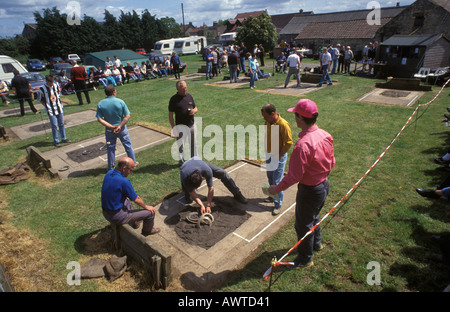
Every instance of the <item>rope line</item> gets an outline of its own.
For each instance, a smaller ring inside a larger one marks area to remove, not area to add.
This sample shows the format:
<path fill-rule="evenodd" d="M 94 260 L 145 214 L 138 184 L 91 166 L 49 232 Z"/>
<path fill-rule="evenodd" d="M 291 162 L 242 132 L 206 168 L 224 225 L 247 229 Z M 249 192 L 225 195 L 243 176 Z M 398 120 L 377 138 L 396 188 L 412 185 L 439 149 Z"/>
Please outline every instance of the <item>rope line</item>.
<path fill-rule="evenodd" d="M 401 129 L 390 143 L 375 161 L 364 174 L 350 189 L 320 220 L 317 224 L 312 227 L 296 244 L 292 247 L 278 260 L 274 258 L 271 263 L 271 267 L 264 273 L 263 278 L 267 281 L 271 276 L 273 271 L 276 266 L 281 265 L 291 264 L 290 262 L 286 263 L 281 261 L 288 255 L 309 235 L 342 203 L 361 183 L 365 178 L 379 162 L 381 159 L 387 152 L 407 126 L 420 107 L 429 105 L 437 99 L 437 98 L 442 92 L 448 83 L 450 83 L 450 79 L 445 82 L 445 83 L 433 99 L 428 102 L 424 104 L 418 104 L 411 116 L 407 120 Z"/>

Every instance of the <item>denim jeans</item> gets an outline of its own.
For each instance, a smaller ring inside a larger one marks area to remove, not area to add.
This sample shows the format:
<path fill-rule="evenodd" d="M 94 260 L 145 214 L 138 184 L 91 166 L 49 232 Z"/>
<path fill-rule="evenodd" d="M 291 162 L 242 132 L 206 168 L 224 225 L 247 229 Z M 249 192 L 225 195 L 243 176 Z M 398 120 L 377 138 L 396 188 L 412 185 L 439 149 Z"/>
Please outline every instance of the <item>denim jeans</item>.
<path fill-rule="evenodd" d="M 236 82 L 237 80 L 237 65 L 229 65 L 230 81 L 231 82 Z"/>
<path fill-rule="evenodd" d="M 246 72 L 245 67 L 245 57 L 240 57 L 240 67 L 242 72 L 244 73 Z"/>
<path fill-rule="evenodd" d="M 323 72 L 323 74 L 319 83 L 319 85 L 322 85 L 325 80 L 327 80 L 329 84 L 332 84 L 332 81 L 330 76 L 329 75 L 329 65 L 327 64 L 322 66 Z"/>
<path fill-rule="evenodd" d="M 257 73 L 256 74 L 256 70 L 252 70 L 252 73 L 250 75 L 250 87 L 254 87 Z"/>
<path fill-rule="evenodd" d="M 212 78 L 212 62 L 207 62 L 206 65 L 206 78 L 207 80 Z"/>
<path fill-rule="evenodd" d="M 116 134 L 107 128 L 105 131 L 105 135 L 107 146 L 108 170 L 114 169 L 115 163 L 115 156 L 116 144 L 117 138 L 119 138 L 127 154 L 127 156 L 131 158 L 136 164 L 136 160 L 134 151 L 132 148 L 131 141 L 128 130 L 126 124 L 118 134 Z"/>
<path fill-rule="evenodd" d="M 278 168 L 272 171 L 267 171 L 267 173 L 268 181 L 269 185 L 276 185 L 282 180 L 284 173 L 286 163 L 287 159 L 287 153 L 285 153 L 278 161 Z M 279 197 L 279 201 L 274 200 L 275 209 L 281 207 L 283 199 L 283 191 L 279 192 L 281 193 L 278 193 Z M 268 158 L 265 163 L 270 163 L 271 159 L 272 158 Z"/>
<path fill-rule="evenodd" d="M 64 117 L 62 112 L 61 114 L 54 116 L 49 116 L 49 119 L 51 127 L 53 139 L 54 143 L 59 143 L 61 138 L 61 140 L 66 140 L 66 136 L 64 124 Z M 59 130 L 60 139 L 59 140 L 58 132 L 58 128 Z"/>
<path fill-rule="evenodd" d="M 298 240 L 302 239 L 306 233 L 310 230 L 320 221 L 319 214 L 324 204 L 329 191 L 329 184 L 328 180 L 326 180 L 317 186 L 307 186 L 299 183 L 296 199 L 296 209 L 295 213 L 296 217 L 295 222 L 295 229 L 297 234 Z M 295 264 L 306 264 L 312 261 L 313 247 L 321 245 L 321 233 L 320 226 L 317 226 L 313 233 L 309 234 L 298 246 L 298 255 L 295 261 Z"/>

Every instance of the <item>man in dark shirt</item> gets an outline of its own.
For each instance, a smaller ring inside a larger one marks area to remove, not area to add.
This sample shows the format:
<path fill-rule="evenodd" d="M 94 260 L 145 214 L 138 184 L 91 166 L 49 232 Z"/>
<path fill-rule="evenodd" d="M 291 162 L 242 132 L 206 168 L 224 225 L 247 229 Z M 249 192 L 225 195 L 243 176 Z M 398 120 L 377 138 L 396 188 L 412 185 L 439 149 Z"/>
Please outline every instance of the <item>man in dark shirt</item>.
<path fill-rule="evenodd" d="M 11 86 L 14 90 L 18 99 L 20 106 L 20 110 L 21 116 L 25 115 L 24 105 L 24 101 L 25 99 L 28 103 L 31 109 L 35 115 L 38 111 L 33 104 L 32 97 L 33 97 L 30 91 L 31 90 L 31 86 L 27 78 L 20 75 L 19 71 L 15 70 L 12 72 L 14 73 L 14 77 L 11 81 Z"/>
<path fill-rule="evenodd" d="M 90 98 L 88 89 L 86 84 L 86 80 L 88 77 L 86 69 L 83 67 L 78 65 L 76 61 L 72 61 L 73 66 L 71 70 L 71 80 L 74 85 L 76 93 L 79 103 L 79 105 L 83 105 L 83 101 L 82 99 L 81 92 L 83 92 L 84 93 L 88 104 L 90 104 Z"/>
<path fill-rule="evenodd" d="M 235 199 L 243 204 L 247 204 L 248 200 L 243 196 L 240 190 L 232 179 L 225 170 L 213 164 L 203 161 L 198 157 L 194 156 L 183 164 L 180 169 L 180 177 L 185 197 L 186 202 L 190 204 L 192 198 L 200 207 L 200 214 L 211 213 L 211 205 L 214 195 L 213 178 L 220 179 L 227 189 L 233 194 Z M 203 178 L 205 178 L 208 189 L 206 208 L 196 193 L 196 189 L 200 187 Z"/>
<path fill-rule="evenodd" d="M 172 129 L 172 136 L 177 137 L 178 150 L 179 154 L 179 164 L 182 165 L 185 160 L 184 157 L 184 147 L 186 139 L 188 139 L 190 144 L 191 157 L 197 154 L 195 145 L 196 145 L 195 135 L 196 129 L 194 120 L 194 116 L 198 110 L 192 96 L 187 91 L 186 81 L 179 81 L 176 83 L 177 93 L 171 97 L 169 104 L 169 119 Z M 174 118 L 174 113 L 175 115 L 175 121 Z"/>
<path fill-rule="evenodd" d="M 228 62 L 230 77 L 230 83 L 232 83 L 234 81 L 236 84 L 237 80 L 238 60 L 236 52 L 232 51 L 230 51 L 230 53 L 228 57 Z"/>

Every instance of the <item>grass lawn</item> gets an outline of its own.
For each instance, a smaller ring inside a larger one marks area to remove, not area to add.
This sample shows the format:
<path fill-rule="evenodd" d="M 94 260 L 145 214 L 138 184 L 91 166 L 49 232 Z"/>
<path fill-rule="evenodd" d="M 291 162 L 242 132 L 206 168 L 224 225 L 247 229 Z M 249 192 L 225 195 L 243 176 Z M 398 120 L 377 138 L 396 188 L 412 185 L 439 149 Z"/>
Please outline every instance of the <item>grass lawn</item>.
<path fill-rule="evenodd" d="M 447 129 L 440 120 L 450 104 L 449 92 L 447 87 L 432 105 L 421 108 L 386 154 L 360 185 L 323 223 L 322 232 L 325 249 L 314 254 L 315 266 L 302 270 L 288 271 L 278 266 L 274 272 L 271 292 L 321 292 L 442 291 L 450 282 L 450 268 L 430 259 L 430 253 L 439 253 L 439 247 L 429 238 L 433 234 L 449 233 L 445 215 L 448 209 L 448 201 L 423 199 L 415 191 L 416 187 L 433 188 L 447 177 L 448 173 L 426 159 L 445 155 L 450 142 Z M 125 277 L 111 283 L 100 280 L 83 280 L 80 286 L 69 286 L 65 279 L 70 270 L 66 266 L 71 261 L 85 262 L 95 256 L 109 258 L 110 246 L 101 240 L 108 223 L 101 214 L 100 193 L 105 168 L 99 168 L 83 176 L 62 181 L 34 175 L 26 181 L 0 187 L 0 259 L 17 291 L 146 291 L 151 289 L 141 279 L 138 270 L 126 273 Z M 377 80 L 345 75 L 335 75 L 336 85 L 307 94 L 319 107 L 318 125 L 333 135 L 337 163 L 329 178 L 331 189 L 322 214 L 328 212 L 352 187 L 377 159 L 413 113 L 415 107 L 400 107 L 356 102 L 357 98 L 373 89 Z M 248 85 L 232 89 L 208 85 L 204 77 L 187 80 L 188 92 L 192 94 L 199 109 L 197 116 L 202 118 L 203 128 L 209 125 L 218 125 L 225 129 L 226 125 L 263 125 L 260 109 L 269 100 L 290 123 L 295 141 L 300 129 L 296 128 L 293 114 L 287 113 L 286 109 L 295 105 L 299 97 L 260 92 L 266 88 L 283 84 L 285 75 L 277 74 L 269 79 L 256 82 L 257 89 L 251 90 Z M 170 157 L 171 141 L 136 154 L 140 164 L 130 178 L 137 192 L 147 203 L 157 205 L 166 195 L 180 190 L 178 163 Z M 167 103 L 176 90 L 174 80 L 158 79 L 118 87 L 118 97 L 124 99 L 132 113 L 129 125 L 143 123 L 169 128 Z M 232 279 L 219 291 L 228 292 L 266 291 L 270 285 L 262 277 L 274 256 L 280 258 L 296 243 L 293 221 L 265 243 L 249 264 L 234 274 Z M 26 140 L 0 142 L 0 157 L 5 168 L 26 160 L 26 147 L 33 145 L 43 151 L 55 148 L 43 134 Z M 75 142 L 102 134 L 104 129 L 97 121 L 66 129 L 68 138 Z M 78 107 L 75 95 L 65 97 L 71 104 L 65 106 L 65 115 L 94 107 L 104 96 L 103 89 L 91 93 L 92 104 Z M 29 113 L 24 117 L 13 116 L 1 119 L 0 124 L 6 128 L 41 120 L 40 116 Z M 372 260 L 379 264 L 382 285 L 370 285 L 367 278 L 372 269 L 366 267 Z M 203 63 L 199 55 L 182 57 L 188 64 L 188 73 L 194 73 Z M 420 99 L 419 103 L 425 104 L 435 96 L 439 88 L 435 87 Z M 213 162 L 222 167 L 229 165 L 232 161 L 218 160 Z M 265 70 L 272 73 L 272 60 L 267 60 Z M 295 256 L 295 251 L 284 260 L 291 261 Z"/>

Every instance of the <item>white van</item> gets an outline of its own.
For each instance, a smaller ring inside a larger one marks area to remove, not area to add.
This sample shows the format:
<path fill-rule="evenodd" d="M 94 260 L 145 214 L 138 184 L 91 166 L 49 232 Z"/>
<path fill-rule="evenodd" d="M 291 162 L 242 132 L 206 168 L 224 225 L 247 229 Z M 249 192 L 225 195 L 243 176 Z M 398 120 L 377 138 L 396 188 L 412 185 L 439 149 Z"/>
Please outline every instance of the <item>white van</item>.
<path fill-rule="evenodd" d="M 174 45 L 174 50 L 178 55 L 197 54 L 201 52 L 202 48 L 206 46 L 207 42 L 206 37 L 202 36 L 190 36 L 192 37 L 188 37 L 180 38 L 176 39 Z"/>
<path fill-rule="evenodd" d="M 153 55 L 169 55 L 173 53 L 175 40 L 179 39 L 177 38 L 171 38 L 173 39 L 169 39 L 161 40 L 155 43 L 154 51 L 150 54 Z"/>
<path fill-rule="evenodd" d="M 16 69 L 21 73 L 26 73 L 27 71 L 25 67 L 18 61 L 8 56 L 4 55 L 0 55 L 0 80 L 8 82 L 7 83 L 9 87 L 11 80 L 14 76 L 13 72 L 15 68 Z"/>

